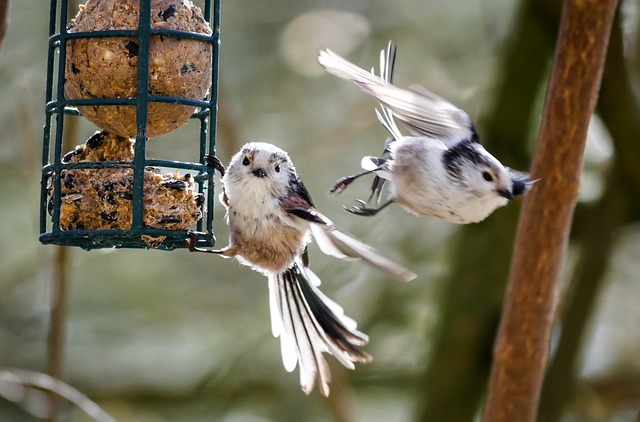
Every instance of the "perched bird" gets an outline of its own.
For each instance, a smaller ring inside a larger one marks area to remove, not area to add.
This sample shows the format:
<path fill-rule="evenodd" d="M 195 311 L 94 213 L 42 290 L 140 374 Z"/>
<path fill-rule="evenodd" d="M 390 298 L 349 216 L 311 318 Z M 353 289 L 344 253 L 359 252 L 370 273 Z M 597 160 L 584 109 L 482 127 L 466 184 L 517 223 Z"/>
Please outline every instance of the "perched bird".
<path fill-rule="evenodd" d="M 356 215 L 372 216 L 393 202 L 397 203 L 415 215 L 436 217 L 453 223 L 464 224 L 482 221 L 497 208 L 506 205 L 508 201 L 529 191 L 534 183 L 527 173 L 518 172 L 504 166 L 481 145 L 473 123 L 466 113 L 449 102 L 421 86 L 414 86 L 409 89 L 403 89 L 393 85 L 393 75 L 397 48 L 390 42 L 387 50 L 382 50 L 380 58 L 380 75 L 366 71 L 327 49 L 320 52 L 318 59 L 321 65 L 331 74 L 350 81 L 379 102 L 381 109 L 376 111 L 378 119 L 391 135 L 386 144 L 382 157 L 366 157 L 362 159 L 363 172 L 342 178 L 331 188 L 331 193 L 340 193 L 357 178 L 367 174 L 375 173 L 376 177 L 372 186 L 371 197 L 379 201 L 382 189 L 386 181 L 390 181 L 390 199 L 377 208 L 370 207 L 365 201 L 359 200 L 360 205 L 346 209 Z M 413 136 L 402 136 L 393 117 L 403 122 Z"/>
<path fill-rule="evenodd" d="M 359 241 L 337 227 L 315 208 L 309 193 L 299 177 L 287 153 L 274 145 L 258 142 L 245 144 L 232 158 L 226 172 L 217 158 L 208 156 L 206 161 L 223 173 L 220 199 L 225 208 L 230 233 L 228 246 L 219 250 L 196 249 L 192 243 L 191 249 L 220 254 L 225 257 L 233 258 L 268 277 L 272 334 L 281 340 L 282 359 L 285 369 L 290 372 L 299 364 L 301 388 L 307 393 L 311 392 L 318 377 L 322 395 L 329 396 L 330 371 L 322 353 L 332 354 L 345 368 L 354 369 L 354 362 L 370 362 L 371 356 L 358 348 L 368 342 L 368 336 L 356 330 L 356 322 L 345 315 L 341 307 L 323 294 L 318 288 L 320 281 L 309 267 L 307 248 L 311 233 L 324 253 L 347 260 L 362 260 L 406 282 L 417 276 L 403 267 L 381 256 L 371 247 Z"/>

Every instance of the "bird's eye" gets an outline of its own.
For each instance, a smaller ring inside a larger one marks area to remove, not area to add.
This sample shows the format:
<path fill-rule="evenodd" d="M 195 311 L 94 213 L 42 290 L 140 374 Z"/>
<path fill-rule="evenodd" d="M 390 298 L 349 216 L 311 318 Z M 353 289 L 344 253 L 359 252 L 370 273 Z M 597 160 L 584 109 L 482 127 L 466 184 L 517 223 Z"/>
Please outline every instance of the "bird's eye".
<path fill-rule="evenodd" d="M 484 171 L 483 173 L 482 171 L 482 176 L 485 181 L 490 182 L 494 180 L 494 177 L 492 173 L 488 171 Z"/>
<path fill-rule="evenodd" d="M 242 162 L 242 163 L 244 166 L 248 166 L 250 163 L 249 157 L 245 156 Z"/>
<path fill-rule="evenodd" d="M 280 165 L 276 165 L 275 167 L 275 171 L 279 173 L 280 171 Z"/>

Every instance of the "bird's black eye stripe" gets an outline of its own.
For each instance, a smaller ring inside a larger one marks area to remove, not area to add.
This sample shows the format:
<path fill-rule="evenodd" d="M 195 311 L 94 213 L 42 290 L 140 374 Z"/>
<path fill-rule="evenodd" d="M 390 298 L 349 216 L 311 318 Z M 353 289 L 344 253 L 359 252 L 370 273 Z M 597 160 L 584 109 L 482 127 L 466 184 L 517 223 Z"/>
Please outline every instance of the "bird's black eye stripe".
<path fill-rule="evenodd" d="M 482 174 L 484 180 L 490 182 L 494 180 L 493 174 L 487 171 L 483 171 Z"/>
<path fill-rule="evenodd" d="M 242 163 L 244 166 L 248 166 L 250 163 L 249 157 L 245 156 L 242 162 Z"/>
<path fill-rule="evenodd" d="M 280 171 L 280 166 L 278 163 L 275 167 L 275 171 L 279 173 Z"/>

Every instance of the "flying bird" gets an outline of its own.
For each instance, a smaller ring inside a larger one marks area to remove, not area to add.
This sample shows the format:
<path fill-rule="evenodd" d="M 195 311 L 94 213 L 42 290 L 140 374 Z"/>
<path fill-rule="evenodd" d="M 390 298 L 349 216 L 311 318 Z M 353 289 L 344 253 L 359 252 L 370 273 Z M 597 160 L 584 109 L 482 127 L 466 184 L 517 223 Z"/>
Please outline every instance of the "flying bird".
<path fill-rule="evenodd" d="M 390 182 L 389 200 L 375 208 L 360 199 L 357 205 L 346 210 L 362 216 L 371 216 L 393 203 L 397 203 L 410 213 L 420 216 L 430 216 L 459 224 L 466 224 L 482 221 L 496 209 L 507 204 L 509 200 L 527 193 L 534 183 L 527 173 L 516 171 L 503 165 L 481 145 L 474 125 L 467 113 L 422 86 L 413 86 L 407 90 L 392 84 L 397 49 L 391 41 L 387 49 L 382 51 L 380 57 L 380 75 L 364 70 L 328 49 L 321 51 L 318 60 L 328 73 L 349 81 L 379 102 L 381 108 L 376 110 L 377 118 L 389 133 L 384 152 L 380 157 L 363 157 L 361 165 L 365 171 L 339 179 L 329 192 L 338 194 L 360 176 L 375 173 L 370 200 L 375 199 L 378 205 L 385 182 Z M 396 117 L 409 129 L 410 136 L 403 135 L 396 124 Z"/>

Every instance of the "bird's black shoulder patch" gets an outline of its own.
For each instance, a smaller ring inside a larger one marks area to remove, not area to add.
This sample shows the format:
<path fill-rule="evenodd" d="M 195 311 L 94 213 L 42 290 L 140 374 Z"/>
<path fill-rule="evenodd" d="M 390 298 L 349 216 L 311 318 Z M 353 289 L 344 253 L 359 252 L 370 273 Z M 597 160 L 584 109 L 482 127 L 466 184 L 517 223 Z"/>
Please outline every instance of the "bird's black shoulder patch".
<path fill-rule="evenodd" d="M 295 196 L 298 196 L 304 199 L 309 205 L 313 207 L 315 206 L 311 197 L 306 187 L 298 176 L 293 172 L 290 177 L 290 184 L 289 182 L 290 189 L 294 192 Z"/>
<path fill-rule="evenodd" d="M 295 208 L 287 211 L 287 212 L 307 221 L 323 225 L 326 225 L 325 221 L 322 220 L 317 214 L 312 211 L 314 210 L 307 209 Z"/>
<path fill-rule="evenodd" d="M 490 164 L 482 154 L 478 153 L 477 141 L 472 140 L 464 140 L 451 147 L 444 153 L 442 158 L 443 164 L 452 178 L 455 178 L 461 174 L 461 167 L 465 162 L 477 166 L 482 166 Z"/>

